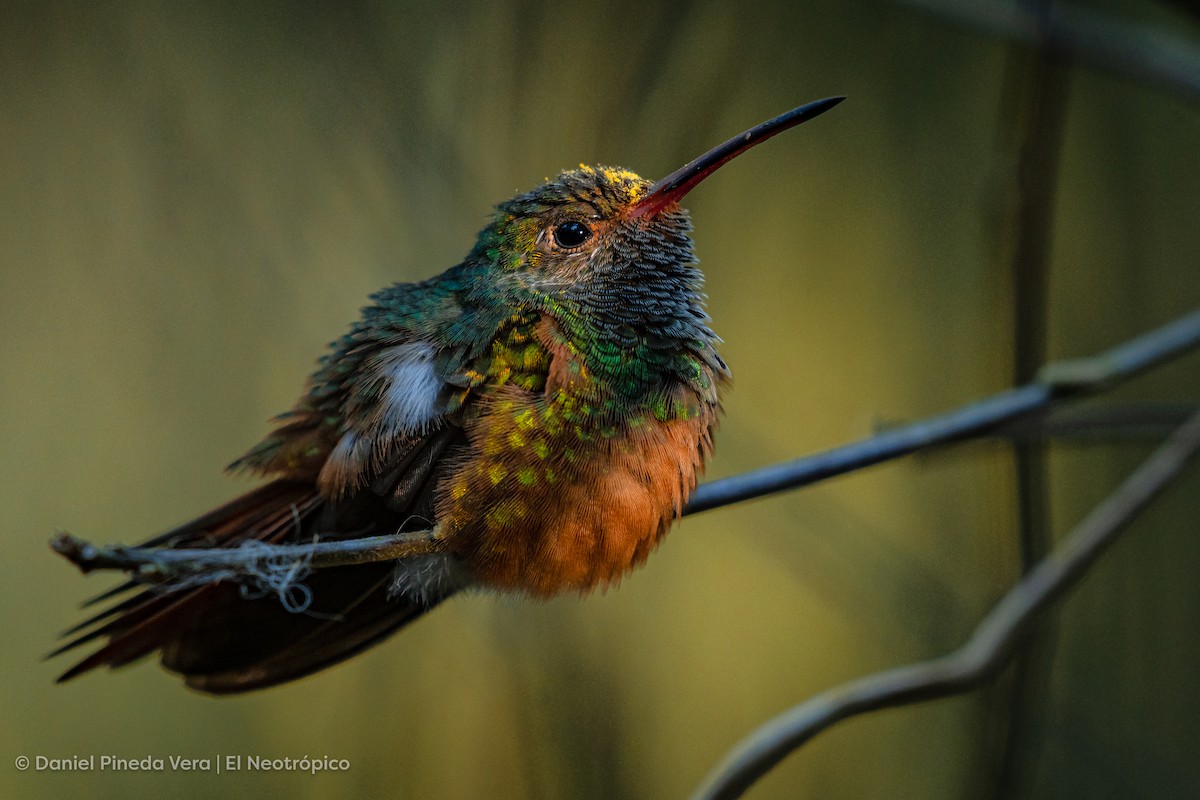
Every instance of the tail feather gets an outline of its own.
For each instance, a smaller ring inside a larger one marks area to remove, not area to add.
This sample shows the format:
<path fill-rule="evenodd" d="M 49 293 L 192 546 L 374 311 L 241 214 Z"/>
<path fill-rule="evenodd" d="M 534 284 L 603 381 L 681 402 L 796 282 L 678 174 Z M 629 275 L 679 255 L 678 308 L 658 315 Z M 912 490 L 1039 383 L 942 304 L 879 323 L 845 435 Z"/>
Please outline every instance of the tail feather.
<path fill-rule="evenodd" d="M 267 542 L 279 541 L 286 532 L 288 523 L 301 519 L 315 507 L 316 496 L 310 491 L 305 492 L 296 484 L 281 486 L 276 482 L 255 490 L 220 507 L 230 516 L 223 518 L 215 511 L 146 542 L 145 547 L 165 546 L 169 541 L 176 547 L 199 545 L 217 547 L 234 545 L 251 538 Z M 149 645 L 148 652 L 158 646 L 148 638 L 143 623 L 199 593 L 199 588 L 192 591 L 176 591 L 149 589 L 106 608 L 64 632 L 63 637 L 71 636 L 107 619 L 114 619 L 65 643 L 47 657 L 53 657 L 104 636 L 110 637 L 110 644 L 59 677 L 61 682 L 96 666 L 111 663 L 106 657 L 123 651 L 129 644 L 122 639 L 138 638 Z M 135 581 L 128 581 L 88 601 L 89 605 L 139 584 Z M 268 526 L 256 531 L 248 527 L 263 521 L 269 521 Z M 281 501 L 287 502 L 282 506 L 270 506 Z"/>
<path fill-rule="evenodd" d="M 434 604 L 417 604 L 392 601 L 389 610 L 375 612 L 368 621 L 357 621 L 353 633 L 330 640 L 323 646 L 304 651 L 297 647 L 282 650 L 273 657 L 246 668 L 185 675 L 186 684 L 192 688 L 214 694 L 228 694 L 255 690 L 300 678 L 326 668 L 366 650 L 393 634 L 431 609 Z"/>
<path fill-rule="evenodd" d="M 128 580 L 86 600 L 81 603 L 81 608 L 88 608 L 138 588 L 144 585 L 135 580 Z M 62 635 L 66 636 L 73 632 L 86 626 L 87 623 L 82 623 L 63 633 Z"/>
<path fill-rule="evenodd" d="M 204 546 L 220 546 L 214 542 L 223 538 L 223 534 L 249 531 L 257 520 L 278 512 L 280 506 L 314 497 L 316 492 L 310 482 L 290 480 L 276 480 L 241 495 L 193 519 L 144 542 L 142 546 L 149 547 L 171 546 L 182 547 L 206 542 Z"/>
<path fill-rule="evenodd" d="M 126 626 L 134 621 L 133 614 L 146 606 L 149 598 L 147 593 L 142 593 L 112 605 L 61 632 L 60 639 L 75 636 L 48 654 L 45 658 L 51 658 L 69 651 L 101 636 L 113 633 L 122 625 Z M 87 629 L 119 614 L 123 616 L 113 621 L 87 631 Z M 79 635 L 83 630 L 88 632 Z"/>
<path fill-rule="evenodd" d="M 196 605 L 213 586 L 206 586 L 187 592 L 183 597 L 159 596 L 156 600 L 165 601 L 161 603 L 149 602 L 139 610 L 143 613 L 128 613 L 135 618 L 128 621 L 124 618 L 115 621 L 123 623 L 116 633 L 97 632 L 94 636 L 109 635 L 108 643 L 60 675 L 56 682 L 62 683 L 100 666 L 116 667 L 130 663 L 154 651 L 170 640 L 172 634 L 186 623 L 185 613 Z M 90 634 L 70 644 L 68 649 L 93 638 Z"/>
<path fill-rule="evenodd" d="M 100 611 L 62 634 L 73 638 L 53 652 L 54 656 L 105 637 L 105 644 L 60 675 L 61 683 L 101 666 L 118 667 L 160 650 L 163 666 L 184 676 L 191 687 L 214 694 L 245 691 L 291 680 L 323 668 L 363 650 L 418 617 L 435 604 L 389 597 L 393 565 L 382 563 L 333 568 L 314 573 L 306 581 L 314 599 L 311 608 L 296 614 L 273 597 L 249 598 L 240 586 L 224 583 L 172 590 L 148 589 Z M 282 479 L 256 489 L 192 521 L 149 540 L 145 547 L 232 547 L 248 540 L 271 542 L 310 540 L 316 532 L 324 503 L 312 484 Z M 128 581 L 94 600 L 110 599 L 138 585 Z"/>
<path fill-rule="evenodd" d="M 404 598 L 389 598 L 388 591 L 392 578 L 392 567 L 384 563 L 359 567 L 343 567 L 327 570 L 313 576 L 312 587 L 319 616 L 288 614 L 279 603 L 256 603 L 248 617 L 245 609 L 238 609 L 238 624 L 230 626 L 220 614 L 210 617 L 208 626 L 195 629 L 189 637 L 177 639 L 163 654 L 164 666 L 185 676 L 188 686 L 212 693 L 229 693 L 247 691 L 289 681 L 320 670 L 362 651 L 425 613 L 437 603 L 417 603 Z"/>

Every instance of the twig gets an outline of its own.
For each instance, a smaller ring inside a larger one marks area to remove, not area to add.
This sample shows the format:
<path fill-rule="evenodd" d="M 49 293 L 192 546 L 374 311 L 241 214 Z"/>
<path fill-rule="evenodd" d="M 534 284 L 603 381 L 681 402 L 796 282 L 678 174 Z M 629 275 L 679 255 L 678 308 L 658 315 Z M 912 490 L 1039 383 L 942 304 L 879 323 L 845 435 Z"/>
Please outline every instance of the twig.
<path fill-rule="evenodd" d="M 1012 292 L 1013 382 L 1019 385 L 1034 379 L 1048 357 L 1049 293 L 1055 200 L 1069 100 L 1071 71 L 1062 58 L 1047 50 L 1014 44 L 1008 48 L 999 126 L 1013 157 L 1002 224 L 1001 268 L 1010 275 Z M 1007 717 L 1003 742 L 992 765 L 994 774 L 980 800 L 1020 796 L 1032 753 L 1036 752 L 1042 728 L 1040 724 L 1053 661 L 1056 630 L 1049 619 L 1027 638 L 1014 662 L 1004 698 L 996 698 L 998 714 Z M 1048 451 L 1045 437 L 1013 440 L 1013 462 L 1018 524 L 1015 533 L 1023 576 L 1052 550 Z M 1045 26 L 1055 8 L 1054 0 L 1034 0 L 1024 6 Z"/>
<path fill-rule="evenodd" d="M 1076 528 L 1066 538 L 1062 545 L 1040 562 L 1001 599 L 962 647 L 947 656 L 874 674 L 828 690 L 764 724 L 731 751 L 693 796 L 693 800 L 730 800 L 741 796 L 749 787 L 792 752 L 835 723 L 862 713 L 963 693 L 982 684 L 1003 669 L 1034 617 L 1071 589 L 1136 516 L 1181 473 L 1200 448 L 1200 413 L 1182 426 Z"/>
<path fill-rule="evenodd" d="M 1155 402 L 1121 402 L 1068 409 L 1042 417 L 1017 420 L 996 431 L 994 436 L 1014 440 L 1041 438 L 1058 442 L 1111 443 L 1150 440 L 1158 443 L 1198 410 L 1196 404 Z"/>
<path fill-rule="evenodd" d="M 1095 357 L 1052 364 L 1043 369 L 1039 381 L 968 405 L 958 410 L 896 428 L 826 452 L 699 486 L 683 513 L 690 514 L 808 484 L 925 449 L 978 435 L 1021 417 L 1047 408 L 1055 401 L 1100 390 L 1160 364 L 1200 344 L 1200 309 L 1174 322 Z M 325 541 L 314 544 L 273 545 L 261 543 L 242 548 L 181 549 L 93 545 L 63 532 L 54 538 L 50 546 L 85 572 L 96 570 L 119 570 L 135 573 L 139 579 L 159 583 L 181 579 L 218 580 L 230 577 L 231 569 L 239 574 L 254 574 L 268 558 L 284 564 L 311 559 L 307 565 L 311 569 L 337 565 L 396 559 L 437 551 L 438 543 L 431 530 L 366 538 Z"/>
<path fill-rule="evenodd" d="M 249 574 L 270 568 L 271 564 L 304 563 L 312 569 L 406 558 L 436 552 L 441 544 L 430 529 L 364 538 L 320 541 L 309 544 L 268 544 L 256 541 L 232 548 L 149 548 L 118 545 L 96 546 L 65 532 L 59 532 L 51 541 L 51 547 L 86 574 L 95 570 L 117 570 L 135 573 L 140 580 L 153 583 L 166 583 L 209 575 Z"/>
<path fill-rule="evenodd" d="M 683 514 L 692 514 L 812 483 L 925 449 L 974 437 L 1031 414 L 1048 409 L 1054 402 L 1095 392 L 1113 386 L 1200 345 L 1200 309 L 1169 324 L 1094 357 L 1053 363 L 1040 370 L 1039 381 L 997 394 L 958 409 L 879 433 L 865 439 L 820 453 L 704 484 L 697 489 Z"/>
<path fill-rule="evenodd" d="M 1132 78 L 1153 86 L 1165 87 L 1193 102 L 1200 102 L 1200 48 L 1182 37 L 1113 17 L 1108 13 L 1057 2 L 1044 16 L 1031 12 L 1021 3 L 990 0 L 898 0 L 903 4 L 975 27 L 987 32 L 1045 48 L 1119 77 Z"/>

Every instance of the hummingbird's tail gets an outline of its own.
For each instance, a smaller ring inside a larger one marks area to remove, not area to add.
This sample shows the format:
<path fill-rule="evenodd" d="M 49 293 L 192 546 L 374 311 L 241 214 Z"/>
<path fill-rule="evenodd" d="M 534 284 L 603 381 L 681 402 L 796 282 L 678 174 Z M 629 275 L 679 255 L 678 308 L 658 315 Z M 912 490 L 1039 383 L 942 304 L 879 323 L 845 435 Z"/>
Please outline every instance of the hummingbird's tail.
<path fill-rule="evenodd" d="M 303 610 L 289 609 L 276 596 L 247 596 L 246 587 L 227 583 L 211 583 L 190 588 L 148 589 L 117 603 L 68 630 L 63 636 L 76 636 L 50 655 L 57 655 L 98 639 L 106 639 L 106 644 L 59 676 L 60 683 L 101 666 L 119 667 L 159 650 L 165 668 L 181 674 L 190 687 L 213 694 L 233 693 L 268 687 L 316 672 L 368 648 L 428 611 L 446 596 L 412 599 L 389 592 L 396 572 L 392 562 L 325 568 L 304 579 L 312 601 Z M 250 539 L 273 543 L 310 540 L 324 503 L 311 481 L 277 480 L 250 492 L 190 522 L 147 542 L 146 546 L 193 547 L 235 546 Z M 91 602 L 112 598 L 142 585 L 131 580 Z"/>

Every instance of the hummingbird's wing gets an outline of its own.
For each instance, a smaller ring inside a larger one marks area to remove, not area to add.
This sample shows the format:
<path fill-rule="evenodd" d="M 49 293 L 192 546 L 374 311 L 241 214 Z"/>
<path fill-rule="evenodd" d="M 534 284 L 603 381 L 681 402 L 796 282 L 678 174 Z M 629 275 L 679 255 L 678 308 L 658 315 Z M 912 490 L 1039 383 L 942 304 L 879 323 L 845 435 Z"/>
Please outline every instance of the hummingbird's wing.
<path fill-rule="evenodd" d="M 273 479 L 269 483 L 146 543 L 166 547 L 235 547 L 246 541 L 304 542 L 333 537 L 348 538 L 419 529 L 433 525 L 435 489 L 441 477 L 468 447 L 460 420 L 485 378 L 478 359 L 487 357 L 496 327 L 513 312 L 464 300 L 472 278 L 455 267 L 436 281 L 392 286 L 373 297 L 376 302 L 322 362 L 299 405 L 280 419 L 275 431 L 234 465 Z M 234 583 L 144 590 L 89 618 L 66 633 L 75 636 L 55 653 L 97 641 L 106 643 L 59 678 L 63 681 L 99 666 L 120 666 L 159 650 L 164 666 L 183 675 L 191 687 L 213 693 L 237 692 L 278 684 L 327 667 L 377 643 L 455 592 L 456 583 L 397 587 L 400 567 L 392 562 L 321 569 L 303 580 L 312 600 L 302 611 L 279 601 L 288 597 L 265 596 Z M 140 585 L 130 581 L 97 599 L 111 599 Z"/>
<path fill-rule="evenodd" d="M 260 463 L 281 477 L 146 543 L 149 547 L 235 547 L 248 540 L 278 543 L 367 536 L 428 527 L 432 524 L 434 491 L 439 477 L 467 443 L 455 412 L 463 406 L 468 378 L 443 386 L 412 375 L 413 367 L 386 355 L 361 360 L 362 365 L 386 366 L 390 380 L 342 404 L 361 414 L 364 422 L 339 426 L 340 438 L 331 437 L 323 426 L 329 414 L 293 414 L 270 440 L 269 457 Z M 293 597 L 276 596 L 232 583 L 147 589 L 104 610 L 67 632 L 75 636 L 52 655 L 101 639 L 107 643 L 59 677 L 61 682 L 100 666 L 121 666 L 158 650 L 164 667 L 183 675 L 190 687 L 215 694 L 267 687 L 312 673 L 369 648 L 454 593 L 453 585 L 413 596 L 395 593 L 396 564 L 380 563 L 323 569 L 303 580 L 310 603 L 298 611 Z M 296 462 L 292 454 L 311 456 L 317 446 L 325 450 L 320 471 Z M 106 599 L 140 585 L 131 581 L 100 597 Z M 424 393 L 412 398 L 400 390 L 404 383 Z M 436 418 L 418 416 L 425 409 L 436 409 Z M 419 364 L 428 362 L 428 354 L 421 350 Z M 369 397 L 384 405 L 372 409 Z"/>
<path fill-rule="evenodd" d="M 161 650 L 164 667 L 184 675 L 190 687 L 212 693 L 231 693 L 266 687 L 316 672 L 367 649 L 427 612 L 455 592 L 453 587 L 412 597 L 394 592 L 398 569 L 393 561 L 318 570 L 303 580 L 312 605 L 299 614 L 274 597 L 247 603 L 237 586 L 220 586 L 224 593 L 206 600 L 203 616 Z M 309 527 L 313 531 L 348 531 L 344 536 L 369 535 L 428 527 L 432 516 L 433 488 L 444 454 L 462 442 L 462 428 L 450 424 L 409 443 L 401 460 L 404 467 L 376 477 L 372 486 L 339 503 L 326 502 Z M 302 532 L 297 540 L 312 540 Z"/>
<path fill-rule="evenodd" d="M 75 636 L 52 656 L 104 638 L 107 643 L 59 677 L 62 682 L 100 666 L 122 666 L 160 649 L 163 666 L 184 676 L 190 687 L 213 693 L 229 693 L 265 687 L 310 674 L 368 648 L 424 613 L 451 593 L 410 598 L 390 591 L 396 575 L 394 562 L 320 569 L 303 579 L 303 597 L 296 587 L 285 587 L 288 597 L 236 583 L 146 589 L 109 607 L 66 632 Z M 434 453 L 445 453 L 461 435 L 461 428 L 446 426 L 430 433 L 407 452 L 410 468 L 394 476 L 384 497 L 367 488 L 356 497 L 334 504 L 320 494 L 312 481 L 275 480 L 187 524 L 152 539 L 146 544 L 178 548 L 238 546 L 249 539 L 271 543 L 304 542 L 320 537 L 372 535 L 426 525 L 407 511 L 431 505 L 431 485 L 439 463 Z M 130 581 L 117 590 L 131 590 L 139 585 Z M 309 598 L 302 611 L 296 605 Z"/>

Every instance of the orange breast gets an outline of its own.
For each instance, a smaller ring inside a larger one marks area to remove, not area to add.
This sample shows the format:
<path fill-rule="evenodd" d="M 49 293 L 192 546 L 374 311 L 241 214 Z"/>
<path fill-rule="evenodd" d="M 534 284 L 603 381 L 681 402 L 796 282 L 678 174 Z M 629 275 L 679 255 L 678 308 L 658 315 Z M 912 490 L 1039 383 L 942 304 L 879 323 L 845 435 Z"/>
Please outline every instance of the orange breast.
<path fill-rule="evenodd" d="M 449 548 L 472 569 L 479 584 L 539 596 L 608 585 L 645 560 L 681 510 L 710 451 L 716 408 L 702 404 L 699 415 L 662 422 L 647 413 L 623 421 L 603 421 L 585 403 L 560 392 L 549 397 L 507 390 L 485 401 L 484 411 L 466 425 L 473 452 L 440 484 L 437 509 L 438 527 Z"/>

